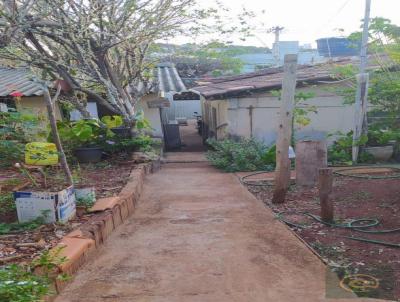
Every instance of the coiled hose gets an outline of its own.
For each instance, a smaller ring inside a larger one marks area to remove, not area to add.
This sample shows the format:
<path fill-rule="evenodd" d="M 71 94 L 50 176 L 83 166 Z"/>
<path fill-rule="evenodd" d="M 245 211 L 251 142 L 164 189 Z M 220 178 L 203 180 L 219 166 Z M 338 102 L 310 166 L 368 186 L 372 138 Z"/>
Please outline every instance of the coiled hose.
<path fill-rule="evenodd" d="M 378 226 L 381 222 L 376 218 L 366 218 L 352 219 L 345 223 L 330 223 L 322 220 L 319 216 L 306 212 L 293 214 L 301 214 L 309 217 L 318 222 L 331 227 L 338 228 L 350 229 L 354 231 L 365 233 L 374 234 L 386 234 L 390 233 L 399 232 L 400 228 L 383 230 L 367 230 L 370 228 Z M 389 247 L 400 248 L 400 244 L 395 243 L 387 242 L 364 238 L 347 236 L 342 236 L 352 240 L 370 243 L 383 245 Z M 281 221 L 290 226 L 303 229 L 305 226 L 291 222 L 284 218 L 285 212 L 281 212 L 276 215 L 277 219 Z"/>

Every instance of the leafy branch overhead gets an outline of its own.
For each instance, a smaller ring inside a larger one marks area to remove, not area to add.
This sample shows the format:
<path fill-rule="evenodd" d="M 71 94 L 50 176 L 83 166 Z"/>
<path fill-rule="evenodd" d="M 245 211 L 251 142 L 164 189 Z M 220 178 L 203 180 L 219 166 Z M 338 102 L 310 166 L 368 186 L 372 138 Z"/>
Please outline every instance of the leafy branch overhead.
<path fill-rule="evenodd" d="M 158 40 L 171 38 L 177 35 L 196 35 L 202 32 L 220 31 L 229 34 L 235 30 L 246 34 L 248 26 L 241 24 L 235 27 L 229 26 L 219 14 L 220 9 L 201 9 L 191 0 L 93 0 L 89 1 L 73 0 L 69 1 L 59 0 L 13 0 L 0 2 L 0 58 L 5 62 L 16 62 L 36 68 L 44 79 L 63 79 L 73 95 L 83 94 L 118 114 L 123 116 L 126 121 L 133 121 L 135 113 L 135 106 L 142 95 L 149 91 L 154 63 L 148 56 L 151 46 Z M 85 98 L 75 97 L 75 101 L 78 109 L 84 111 Z M 204 19 L 214 19 L 215 27 L 206 26 Z M 241 14 L 242 18 L 252 13 L 246 11 Z"/>

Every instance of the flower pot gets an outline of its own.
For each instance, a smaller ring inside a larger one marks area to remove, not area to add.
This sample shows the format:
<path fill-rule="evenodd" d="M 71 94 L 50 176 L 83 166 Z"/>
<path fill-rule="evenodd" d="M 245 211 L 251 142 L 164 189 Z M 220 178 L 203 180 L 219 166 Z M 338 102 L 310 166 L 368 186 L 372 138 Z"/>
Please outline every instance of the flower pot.
<path fill-rule="evenodd" d="M 122 126 L 118 127 L 115 127 L 110 129 L 112 132 L 121 137 L 126 138 L 130 138 L 132 136 L 131 133 L 131 128 Z"/>
<path fill-rule="evenodd" d="M 96 163 L 100 161 L 101 161 L 103 150 L 101 147 L 89 147 L 85 148 L 77 148 L 73 151 L 76 157 L 80 163 Z"/>
<path fill-rule="evenodd" d="M 394 151 L 394 149 L 393 145 L 388 145 L 386 146 L 381 146 L 367 147 L 363 150 L 366 152 L 372 155 L 377 162 L 385 162 L 389 160 L 393 155 Z"/>

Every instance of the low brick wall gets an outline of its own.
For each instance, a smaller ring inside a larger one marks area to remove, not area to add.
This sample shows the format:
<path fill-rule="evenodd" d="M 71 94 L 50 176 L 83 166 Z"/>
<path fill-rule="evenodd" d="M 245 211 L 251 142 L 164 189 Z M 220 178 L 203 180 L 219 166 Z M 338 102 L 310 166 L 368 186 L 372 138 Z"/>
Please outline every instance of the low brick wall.
<path fill-rule="evenodd" d="M 91 218 L 77 229 L 66 235 L 53 250 L 55 251 L 62 247 L 60 257 L 64 257 L 68 260 L 59 266 L 59 273 L 65 273 L 71 276 L 94 254 L 99 246 L 104 243 L 113 231 L 115 229 L 125 221 L 128 217 L 134 213 L 136 203 L 141 195 L 146 174 L 157 172 L 160 168 L 160 161 L 155 161 L 150 163 L 140 164 L 132 170 L 127 183 L 118 196 L 114 197 L 99 199 L 91 210 L 98 213 Z M 55 287 L 58 294 L 65 286 L 67 282 L 56 280 Z M 55 297 L 49 297 L 46 301 L 51 301 Z"/>

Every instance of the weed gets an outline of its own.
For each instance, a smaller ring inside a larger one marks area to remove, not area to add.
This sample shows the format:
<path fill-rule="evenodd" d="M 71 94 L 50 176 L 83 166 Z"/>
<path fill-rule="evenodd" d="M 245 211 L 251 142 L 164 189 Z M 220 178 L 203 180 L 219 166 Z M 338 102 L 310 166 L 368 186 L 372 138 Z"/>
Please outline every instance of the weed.
<path fill-rule="evenodd" d="M 274 160 L 275 158 L 275 147 L 267 148 L 264 144 L 253 139 L 243 139 L 237 140 L 227 139 L 220 141 L 212 139 L 207 141 L 211 149 L 207 154 L 207 158 L 211 163 L 213 165 L 218 168 L 228 172 L 246 171 L 267 170 L 272 170 L 275 164 Z"/>
<path fill-rule="evenodd" d="M 22 184 L 22 180 L 18 178 L 11 178 L 7 179 L 1 182 L 1 186 L 6 187 L 14 187 L 19 185 Z"/>
<path fill-rule="evenodd" d="M 76 202 L 76 206 L 81 206 L 86 208 L 84 209 L 88 209 L 92 207 L 95 203 L 95 197 L 93 193 L 91 193 L 84 197 L 78 198 L 77 198 Z"/>
<path fill-rule="evenodd" d="M 39 257 L 32 261 L 31 266 L 25 266 L 14 264 L 0 268 L 0 301 L 21 302 L 41 302 L 44 296 L 50 293 L 50 287 L 51 281 L 55 279 L 63 281 L 69 280 L 71 278 L 66 274 L 58 274 L 57 267 L 66 262 L 66 257 L 62 257 L 61 253 L 64 247 L 59 247 L 59 248 L 43 252 Z"/>
<path fill-rule="evenodd" d="M 49 281 L 46 277 L 34 275 L 29 269 L 29 268 L 14 264 L 1 268 L 0 269 L 0 301 L 21 302 L 32 302 L 41 301 L 44 296 L 49 293 Z"/>
<path fill-rule="evenodd" d="M 22 223 L 15 222 L 13 223 L 0 223 L 0 234 L 16 233 L 26 231 L 33 230 L 46 223 L 46 219 L 48 215 L 49 210 L 45 210 L 47 211 L 43 211 L 41 216 L 31 221 Z"/>
<path fill-rule="evenodd" d="M 63 246 L 62 246 L 55 249 L 51 250 L 44 251 L 40 256 L 32 261 L 32 267 L 36 269 L 40 267 L 41 275 L 45 276 L 46 278 L 50 278 L 51 276 L 57 268 L 58 266 L 66 262 L 67 258 L 61 256 L 61 253 L 65 247 Z"/>
<path fill-rule="evenodd" d="M 14 200 L 13 195 L 12 193 L 7 193 L 3 194 L 0 194 L 0 212 L 1 214 L 8 213 L 15 210 L 15 204 Z"/>

